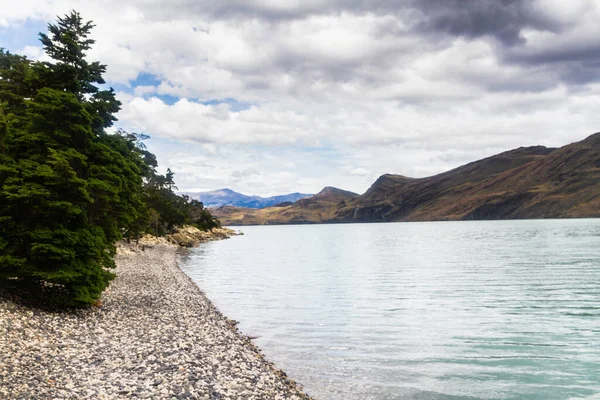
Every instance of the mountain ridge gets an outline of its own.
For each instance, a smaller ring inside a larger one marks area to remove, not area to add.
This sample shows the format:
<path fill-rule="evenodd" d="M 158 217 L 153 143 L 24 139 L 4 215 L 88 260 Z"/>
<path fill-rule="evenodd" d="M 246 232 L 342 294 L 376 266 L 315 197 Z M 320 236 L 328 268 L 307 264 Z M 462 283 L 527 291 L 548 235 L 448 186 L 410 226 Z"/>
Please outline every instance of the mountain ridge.
<path fill-rule="evenodd" d="M 600 133 L 596 133 L 581 141 L 572 143 L 559 148 L 549 148 L 542 146 L 521 147 L 478 160 L 439 174 L 423 178 L 411 178 L 400 175 L 382 174 L 364 194 L 323 202 L 314 202 L 314 196 L 286 207 L 280 207 L 277 215 L 266 211 L 256 218 L 231 220 L 232 212 L 222 216 L 218 211 L 214 214 L 225 224 L 233 223 L 246 224 L 247 220 L 260 224 L 283 223 L 333 223 L 411 221 L 469 220 L 544 218 L 600 217 Z M 245 210 L 236 210 L 237 214 L 243 214 Z"/>
<path fill-rule="evenodd" d="M 264 197 L 253 195 L 251 196 L 240 193 L 228 188 L 223 188 L 212 191 L 200 192 L 186 192 L 182 193 L 193 199 L 201 201 L 205 207 L 212 208 L 219 207 L 227 205 L 257 209 L 273 206 L 280 203 L 289 202 L 293 203 L 298 200 L 312 196 L 311 194 L 307 194 L 296 192 L 287 194 L 268 197 Z"/>
<path fill-rule="evenodd" d="M 321 222 L 339 207 L 358 196 L 356 193 L 328 186 L 313 196 L 299 200 L 292 204 L 281 203 L 270 207 L 259 209 L 255 209 L 227 206 L 220 207 L 213 210 L 213 214 L 219 217 L 224 225 L 253 225 L 276 224 L 294 224 L 317 223 Z"/>

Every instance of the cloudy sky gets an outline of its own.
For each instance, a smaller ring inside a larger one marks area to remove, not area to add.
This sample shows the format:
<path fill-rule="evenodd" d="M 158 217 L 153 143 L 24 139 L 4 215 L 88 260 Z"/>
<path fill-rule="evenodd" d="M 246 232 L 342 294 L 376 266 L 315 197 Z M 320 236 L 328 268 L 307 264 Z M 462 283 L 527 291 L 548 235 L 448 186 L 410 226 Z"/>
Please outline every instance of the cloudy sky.
<path fill-rule="evenodd" d="M 92 36 L 98 41 L 88 57 L 108 65 L 106 78 L 123 104 L 117 127 L 151 135 L 148 146 L 157 155 L 162 168 L 171 167 L 181 190 L 192 191 L 227 187 L 249 194 L 270 195 L 296 191 L 315 193 L 327 184 L 363 193 L 380 174 L 393 173 L 414 177 L 431 175 L 508 149 L 535 144 L 559 146 L 582 139 L 600 129 L 600 0 L 84 0 L 0 0 L 0 46 L 35 59 L 43 57 L 36 35 L 55 17 L 74 9 L 97 24 Z"/>

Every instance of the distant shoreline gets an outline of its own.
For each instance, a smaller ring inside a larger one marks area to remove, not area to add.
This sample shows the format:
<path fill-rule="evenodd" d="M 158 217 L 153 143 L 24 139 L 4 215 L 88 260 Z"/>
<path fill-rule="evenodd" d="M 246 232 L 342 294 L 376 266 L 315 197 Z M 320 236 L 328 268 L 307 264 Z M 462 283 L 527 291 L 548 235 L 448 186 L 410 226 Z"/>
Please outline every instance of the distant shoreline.
<path fill-rule="evenodd" d="M 557 148 L 548 148 L 541 146 L 521 147 L 478 160 L 439 174 L 421 178 L 410 178 L 402 175 L 386 174 L 380 176 L 367 191 L 360 195 L 333 187 L 326 187 L 320 192 L 314 195 L 283 206 L 254 209 L 230 206 L 223 206 L 210 211 L 225 226 L 261 225 L 267 224 L 346 223 L 361 223 L 419 221 L 495 220 L 600 217 L 600 167 L 600 133 L 596 133 L 583 140 Z"/>
<path fill-rule="evenodd" d="M 534 221 L 557 220 L 579 220 L 600 219 L 600 216 L 592 216 L 588 217 L 560 217 L 538 218 L 515 218 L 493 219 L 463 219 L 429 220 L 418 220 L 396 221 L 334 221 L 312 222 L 299 222 L 277 223 L 253 224 L 228 224 L 227 227 L 231 229 L 243 227 L 266 226 L 279 226 L 328 225 L 379 224 L 410 223 L 429 223 L 446 222 L 450 223 L 455 222 L 490 222 L 513 221 Z"/>
<path fill-rule="evenodd" d="M 267 361 L 250 339 L 239 332 L 235 322 L 222 315 L 194 282 L 178 266 L 179 257 L 176 245 L 157 244 L 145 247 L 145 251 L 122 248 L 117 257 L 117 278 L 103 294 L 101 308 L 58 313 L 31 309 L 7 299 L 0 299 L 0 390 L 1 398 L 47 398 L 52 397 L 87 398 L 250 398 L 309 399 L 297 384 Z"/>

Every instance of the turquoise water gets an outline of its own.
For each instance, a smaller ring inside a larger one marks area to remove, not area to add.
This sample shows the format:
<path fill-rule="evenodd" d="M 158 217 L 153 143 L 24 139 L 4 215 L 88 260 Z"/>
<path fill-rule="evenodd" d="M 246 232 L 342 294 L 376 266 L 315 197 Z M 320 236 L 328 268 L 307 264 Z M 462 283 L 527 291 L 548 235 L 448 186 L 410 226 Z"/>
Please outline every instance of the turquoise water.
<path fill-rule="evenodd" d="M 317 399 L 545 399 L 600 398 L 600 220 L 569 220 L 415 223 L 247 227 L 243 236 L 203 245 L 186 258 L 183 267 L 224 314 L 239 321 L 242 332 L 259 338 L 254 341 L 266 355 Z"/>

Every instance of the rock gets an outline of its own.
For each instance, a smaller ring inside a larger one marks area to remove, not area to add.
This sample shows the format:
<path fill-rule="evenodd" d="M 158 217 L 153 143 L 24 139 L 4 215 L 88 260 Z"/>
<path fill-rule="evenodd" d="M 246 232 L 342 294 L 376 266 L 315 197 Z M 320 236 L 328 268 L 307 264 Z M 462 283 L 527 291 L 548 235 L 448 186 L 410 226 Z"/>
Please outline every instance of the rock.
<path fill-rule="evenodd" d="M 198 240 L 192 236 L 183 234 L 179 232 L 172 235 L 173 240 L 175 240 L 175 242 L 181 246 L 188 247 L 193 247 L 198 245 Z"/>
<path fill-rule="evenodd" d="M 214 398 L 308 399 L 301 389 L 265 359 L 251 342 L 237 331 L 234 321 L 228 319 L 219 312 L 192 281 L 177 266 L 178 250 L 164 238 L 143 237 L 144 241 L 152 246 L 141 252 L 132 246 L 122 246 L 117 257 L 117 276 L 102 297 L 102 308 L 60 313 L 29 309 L 10 300 L 0 299 L 0 398 L 95 398 L 99 399 L 136 398 L 144 399 L 161 398 Z M 198 241 L 216 237 L 212 233 L 183 229 L 174 234 L 191 235 Z"/>

